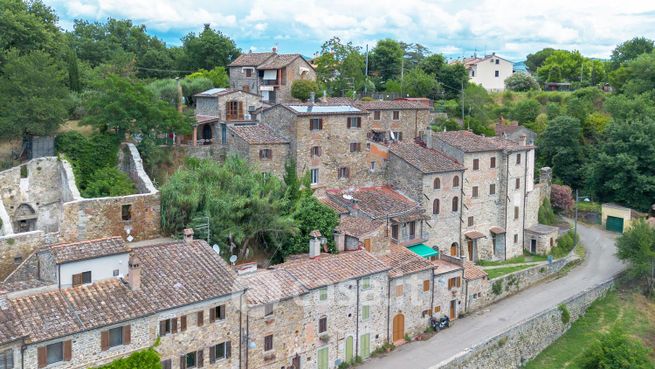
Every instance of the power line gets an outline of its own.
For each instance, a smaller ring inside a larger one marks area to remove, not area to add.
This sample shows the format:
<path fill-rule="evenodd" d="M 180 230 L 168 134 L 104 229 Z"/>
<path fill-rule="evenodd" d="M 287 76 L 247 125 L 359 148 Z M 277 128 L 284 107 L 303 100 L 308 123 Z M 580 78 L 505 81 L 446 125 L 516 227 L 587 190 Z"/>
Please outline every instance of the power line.
<path fill-rule="evenodd" d="M 138 67 L 137 65 L 136 69 L 143 70 L 152 71 L 165 72 L 184 73 L 193 73 L 196 71 L 180 70 L 175 70 L 161 69 L 142 67 Z"/>

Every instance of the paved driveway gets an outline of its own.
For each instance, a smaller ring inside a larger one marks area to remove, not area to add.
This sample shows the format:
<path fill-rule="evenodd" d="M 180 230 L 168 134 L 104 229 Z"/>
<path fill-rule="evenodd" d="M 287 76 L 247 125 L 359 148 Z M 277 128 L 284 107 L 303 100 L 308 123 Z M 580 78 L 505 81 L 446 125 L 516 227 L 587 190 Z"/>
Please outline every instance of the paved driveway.
<path fill-rule="evenodd" d="M 385 357 L 371 359 L 359 368 L 374 369 L 429 368 L 452 357 L 470 347 L 503 332 L 512 325 L 553 306 L 585 289 L 604 281 L 624 268 L 623 264 L 615 256 L 615 235 L 596 228 L 578 224 L 578 232 L 587 250 L 587 256 L 583 263 L 564 277 L 536 285 L 486 308 L 479 312 L 455 322 L 452 327 L 437 334 L 430 340 L 403 345 Z"/>

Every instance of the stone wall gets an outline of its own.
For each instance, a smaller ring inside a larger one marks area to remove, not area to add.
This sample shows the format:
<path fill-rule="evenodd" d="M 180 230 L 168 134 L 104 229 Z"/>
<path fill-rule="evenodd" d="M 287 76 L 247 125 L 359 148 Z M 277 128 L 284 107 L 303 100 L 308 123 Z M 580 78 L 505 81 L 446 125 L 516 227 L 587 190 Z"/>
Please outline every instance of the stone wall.
<path fill-rule="evenodd" d="M 6 277 L 19 265 L 28 258 L 31 253 L 46 242 L 45 232 L 38 230 L 37 231 L 14 234 L 0 237 L 0 280 L 2 280 Z"/>
<path fill-rule="evenodd" d="M 449 272 L 439 273 L 439 269 L 437 267 L 437 275 L 434 276 L 434 290 L 433 313 L 438 316 L 445 315 L 450 315 L 450 311 L 451 301 L 456 300 L 455 306 L 454 319 L 457 319 L 460 313 L 464 311 L 465 303 L 465 296 L 463 293 L 464 286 L 463 273 L 463 269 L 457 269 Z M 448 287 L 448 280 L 452 278 L 458 278 L 459 276 L 461 283 L 459 287 L 456 286 L 451 288 Z"/>
<path fill-rule="evenodd" d="M 315 81 L 317 77 L 314 69 L 301 57 L 295 59 L 292 63 L 281 69 L 281 73 L 285 75 L 281 78 L 283 83 L 276 91 L 276 103 L 293 101 L 295 100 L 291 95 L 291 89 L 293 81 L 302 79 Z M 301 75 L 300 69 L 302 67 L 308 69 Z"/>
<path fill-rule="evenodd" d="M 430 114 L 428 109 L 399 109 L 399 120 L 393 120 L 393 110 L 380 110 L 380 120 L 375 120 L 373 110 L 369 110 L 370 114 L 366 120 L 366 125 L 367 131 L 375 130 L 378 131 L 384 131 L 387 139 L 389 139 L 389 131 L 402 132 L 402 141 L 413 142 L 414 137 L 420 137 L 423 132 L 427 130 L 430 124 Z"/>
<path fill-rule="evenodd" d="M 139 193 L 143 194 L 146 193 L 155 193 L 158 191 L 146 173 L 144 168 L 142 159 L 135 145 L 131 143 L 124 143 L 119 153 L 119 161 L 120 169 L 130 177 L 134 183 Z"/>
<path fill-rule="evenodd" d="M 479 344 L 466 349 L 456 356 L 436 365 L 435 368 L 480 369 L 509 369 L 520 368 L 528 361 L 532 359 L 566 332 L 570 325 L 577 320 L 596 299 L 605 295 L 614 283 L 614 278 L 584 291 L 564 301 L 570 314 L 570 321 L 567 325 L 562 322 L 561 312 L 556 305 L 525 320 L 516 324 L 504 332 Z"/>
<path fill-rule="evenodd" d="M 218 98 L 214 96 L 194 96 L 195 110 L 195 115 L 205 115 L 209 116 L 218 117 L 220 113 L 218 102 Z"/>
<path fill-rule="evenodd" d="M 243 89 L 246 85 L 251 92 L 257 93 L 258 87 L 259 86 L 258 79 L 258 71 L 253 68 L 255 67 L 229 67 L 229 73 L 230 87 L 237 89 Z M 250 68 L 252 72 L 250 77 L 246 77 L 245 69 Z"/>
<path fill-rule="evenodd" d="M 271 144 L 250 144 L 230 130 L 229 147 L 230 153 L 234 153 L 239 155 L 260 171 L 270 173 L 282 179 L 285 172 L 285 164 L 289 154 L 289 144 L 285 143 Z M 260 150 L 270 149 L 272 153 L 272 159 L 267 159 L 260 158 Z"/>
<path fill-rule="evenodd" d="M 392 279 L 390 283 L 391 287 L 389 317 L 389 328 L 390 332 L 394 332 L 394 318 L 401 313 L 404 318 L 404 332 L 411 337 L 421 333 L 429 326 L 429 317 L 431 316 L 432 292 L 433 288 L 432 281 L 433 269 L 415 273 Z M 429 288 L 426 292 L 423 285 L 424 281 L 429 281 Z M 399 296 L 397 293 L 398 286 L 402 286 L 403 293 Z"/>

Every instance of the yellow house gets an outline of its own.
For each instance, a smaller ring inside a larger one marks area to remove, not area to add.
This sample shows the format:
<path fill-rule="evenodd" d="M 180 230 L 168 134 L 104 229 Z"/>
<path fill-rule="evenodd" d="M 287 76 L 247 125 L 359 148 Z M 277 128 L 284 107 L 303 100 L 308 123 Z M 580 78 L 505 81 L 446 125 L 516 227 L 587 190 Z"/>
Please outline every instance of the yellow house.
<path fill-rule="evenodd" d="M 607 230 L 622 233 L 623 231 L 631 226 L 631 222 L 643 216 L 641 214 L 629 208 L 610 203 L 602 204 L 601 211 L 602 223 Z"/>

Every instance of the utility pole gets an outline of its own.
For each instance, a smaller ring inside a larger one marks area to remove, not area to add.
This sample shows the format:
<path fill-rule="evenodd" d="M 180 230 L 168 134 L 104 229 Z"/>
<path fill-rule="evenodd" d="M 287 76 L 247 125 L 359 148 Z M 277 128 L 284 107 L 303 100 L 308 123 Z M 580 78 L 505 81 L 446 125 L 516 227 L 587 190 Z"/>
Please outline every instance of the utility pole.
<path fill-rule="evenodd" d="M 465 124 L 464 109 L 464 89 L 463 78 L 461 81 L 461 106 L 462 122 L 463 126 Z M 467 129 L 469 128 L 468 126 Z"/>
<path fill-rule="evenodd" d="M 400 92 L 401 97 L 405 96 L 403 95 L 404 71 L 404 55 L 403 58 L 401 60 L 401 82 L 400 80 L 401 86 L 401 94 Z"/>
<path fill-rule="evenodd" d="M 574 241 L 573 239 L 574 245 L 574 249 L 577 244 L 577 233 L 578 213 L 578 202 L 580 198 L 579 194 L 578 193 L 578 189 L 576 189 L 575 194 L 575 210 L 574 231 Z M 583 196 L 585 202 L 586 202 L 590 201 L 588 197 L 587 196 Z"/>
<path fill-rule="evenodd" d="M 366 44 L 365 63 L 365 77 L 364 94 L 366 97 L 367 92 L 368 74 L 369 55 L 368 44 Z"/>

